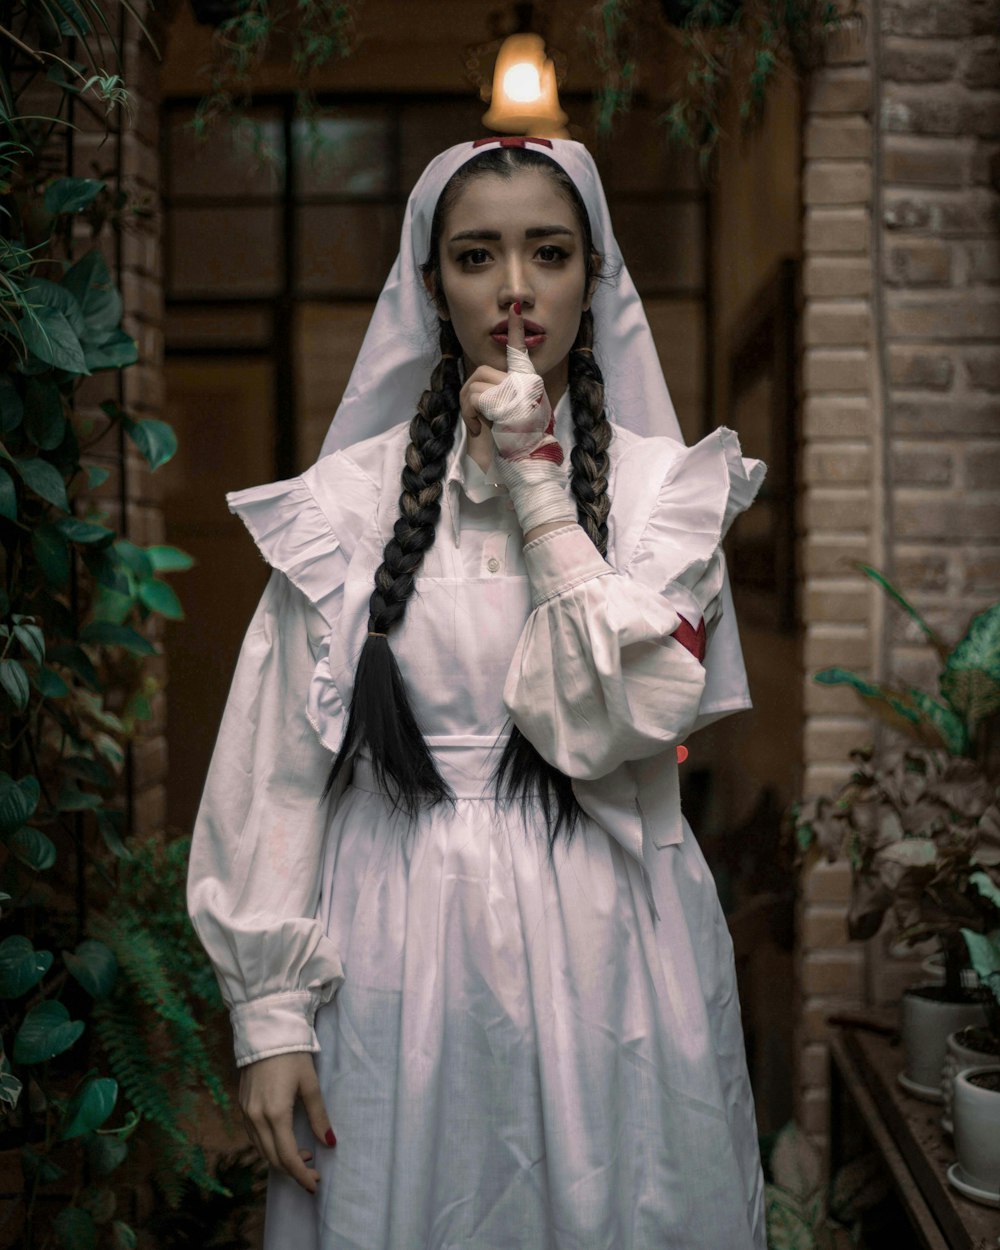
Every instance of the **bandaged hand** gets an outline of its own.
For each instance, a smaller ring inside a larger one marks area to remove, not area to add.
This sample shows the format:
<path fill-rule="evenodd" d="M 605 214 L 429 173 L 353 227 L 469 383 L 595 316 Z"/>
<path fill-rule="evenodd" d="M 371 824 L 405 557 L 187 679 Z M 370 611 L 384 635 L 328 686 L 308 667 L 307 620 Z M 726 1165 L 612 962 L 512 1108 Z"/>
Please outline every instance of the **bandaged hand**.
<path fill-rule="evenodd" d="M 540 525 L 556 522 L 576 523 L 576 509 L 566 495 L 562 450 L 554 434 L 554 417 L 542 379 L 537 373 L 524 346 L 523 318 L 512 308 L 508 318 L 507 373 L 502 382 L 485 390 L 478 396 L 477 407 L 485 419 L 491 423 L 494 446 L 494 467 L 498 480 L 508 488 L 522 530 L 525 534 Z"/>

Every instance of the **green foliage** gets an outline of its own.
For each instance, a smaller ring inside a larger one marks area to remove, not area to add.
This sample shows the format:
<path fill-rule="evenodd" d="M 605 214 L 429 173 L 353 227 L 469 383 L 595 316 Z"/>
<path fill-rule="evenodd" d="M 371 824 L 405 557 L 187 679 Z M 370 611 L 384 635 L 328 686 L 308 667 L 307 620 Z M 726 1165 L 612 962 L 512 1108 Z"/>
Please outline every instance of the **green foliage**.
<path fill-rule="evenodd" d="M 595 101 L 598 134 L 608 138 L 618 116 L 628 110 L 636 86 L 639 48 L 647 58 L 655 45 L 680 66 L 669 95 L 673 102 L 660 119 L 671 142 L 697 152 L 704 171 L 722 135 L 722 111 L 724 99 L 735 94 L 741 123 L 748 126 L 761 117 L 771 85 L 783 70 L 804 73 L 821 61 L 826 44 L 835 32 L 858 24 L 858 10 L 842 12 L 832 0 L 594 0 L 585 34 L 592 43 L 602 82 Z M 668 20 L 671 26 L 670 37 L 665 37 Z"/>
<path fill-rule="evenodd" d="M 164 844 L 154 839 L 134 847 L 129 867 L 98 930 L 114 953 L 118 974 L 114 992 L 94 1007 L 94 1024 L 112 1069 L 128 1099 L 155 1131 L 161 1188 L 174 1193 L 185 1177 L 209 1190 L 217 1183 L 206 1169 L 204 1157 L 191 1130 L 199 1095 L 204 1091 L 218 1108 L 225 1110 L 230 1103 L 198 1016 L 222 1019 L 222 1005 L 215 976 L 190 926 L 184 901 L 184 883 L 190 844 L 187 838 Z"/>
<path fill-rule="evenodd" d="M 181 605 L 166 577 L 191 566 L 189 556 L 161 545 L 146 550 L 118 535 L 98 493 L 110 471 L 96 460 L 120 460 L 119 434 L 132 442 L 153 472 L 172 457 L 177 444 L 170 426 L 126 412 L 114 399 L 119 372 L 137 361 L 137 343 L 122 329 L 123 301 L 105 262 L 102 236 L 142 210 L 103 178 L 52 175 L 72 141 L 71 108 L 122 121 L 131 103 L 122 77 L 96 58 L 121 61 L 115 39 L 119 8 L 144 29 L 129 0 L 108 7 L 95 0 L 13 0 L 6 7 L 0 40 L 14 33 L 22 52 L 0 62 L 0 647 L 0 723 L 6 771 L 0 773 L 0 1122 L 7 1144 L 19 1145 L 25 1188 L 24 1244 L 80 1250 L 135 1246 L 136 1233 L 116 1216 L 116 1175 L 150 1099 L 118 1048 L 102 1053 L 94 1020 L 106 1009 L 122 1013 L 149 1040 L 154 1085 L 175 1072 L 187 1098 L 198 1085 L 191 1066 L 208 1060 L 187 1007 L 191 988 L 178 979 L 173 1001 L 153 1006 L 135 982 L 153 956 L 164 977 L 198 977 L 190 932 L 178 958 L 160 929 L 141 946 L 133 914 L 124 940 L 114 927 L 129 905 L 116 897 L 118 865 L 130 861 L 124 807 L 126 752 L 159 686 L 142 667 L 158 650 L 146 637 L 150 618 L 182 619 Z M 185 1141 L 172 1152 L 173 1178 L 205 1174 L 187 1123 Z M 97 409 L 77 403 L 80 384 L 89 378 L 88 395 L 105 376 L 109 399 Z M 18 101 L 45 99 L 52 116 L 19 111 Z M 219 1095 L 218 1077 L 200 1078 Z"/>
<path fill-rule="evenodd" d="M 930 748 L 942 748 L 954 755 L 974 757 L 985 767 L 1000 708 L 1000 603 L 972 617 L 961 639 L 952 648 L 932 629 L 896 587 L 881 572 L 857 561 L 856 566 L 912 619 L 935 651 L 941 664 L 937 694 L 910 686 L 895 686 L 873 682 L 857 674 L 835 666 L 814 673 L 814 681 L 830 685 L 849 685 L 879 720 Z"/>

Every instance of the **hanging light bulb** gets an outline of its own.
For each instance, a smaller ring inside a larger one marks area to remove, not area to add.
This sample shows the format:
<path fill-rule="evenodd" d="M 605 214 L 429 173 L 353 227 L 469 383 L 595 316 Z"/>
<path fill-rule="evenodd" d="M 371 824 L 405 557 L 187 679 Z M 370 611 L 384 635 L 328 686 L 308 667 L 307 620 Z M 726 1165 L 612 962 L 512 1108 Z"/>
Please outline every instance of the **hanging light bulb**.
<path fill-rule="evenodd" d="M 538 34 L 523 33 L 509 36 L 499 49 L 494 71 L 491 105 L 482 120 L 487 128 L 507 134 L 527 134 L 543 137 L 569 138 L 569 132 L 565 129 L 568 118 L 559 103 L 555 71 L 552 60 L 546 56 L 544 40 Z"/>

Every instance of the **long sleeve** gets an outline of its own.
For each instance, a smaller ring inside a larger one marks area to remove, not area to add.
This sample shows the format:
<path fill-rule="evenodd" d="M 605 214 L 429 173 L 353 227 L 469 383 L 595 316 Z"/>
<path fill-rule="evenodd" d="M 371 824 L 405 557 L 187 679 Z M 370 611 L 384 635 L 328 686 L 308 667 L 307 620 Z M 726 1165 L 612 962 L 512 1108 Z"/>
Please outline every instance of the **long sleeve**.
<path fill-rule="evenodd" d="M 556 531 L 527 544 L 524 552 L 535 604 L 522 635 L 505 683 L 504 700 L 515 724 L 548 761 L 575 780 L 592 781 L 608 775 L 624 763 L 657 755 L 687 737 L 699 720 L 709 670 L 675 634 L 683 618 L 692 626 L 704 622 L 710 648 L 725 605 L 726 566 L 720 543 L 735 517 L 750 505 L 764 477 L 763 463 L 741 457 L 736 434 L 722 427 L 693 447 L 669 449 L 667 467 L 647 515 L 637 527 L 630 551 L 620 552 L 616 567 L 604 561 L 579 525 Z"/>
<path fill-rule="evenodd" d="M 319 1005 L 329 999 L 344 978 L 340 957 L 315 917 L 327 802 L 320 799 L 332 759 L 305 716 L 307 690 L 314 667 L 309 630 L 321 628 L 317 611 L 281 571 L 273 570 L 243 643 L 212 757 L 194 831 L 188 882 L 188 907 L 195 928 L 215 968 L 232 1019 L 237 1066 L 283 1052 L 318 1050 L 312 1021 Z"/>

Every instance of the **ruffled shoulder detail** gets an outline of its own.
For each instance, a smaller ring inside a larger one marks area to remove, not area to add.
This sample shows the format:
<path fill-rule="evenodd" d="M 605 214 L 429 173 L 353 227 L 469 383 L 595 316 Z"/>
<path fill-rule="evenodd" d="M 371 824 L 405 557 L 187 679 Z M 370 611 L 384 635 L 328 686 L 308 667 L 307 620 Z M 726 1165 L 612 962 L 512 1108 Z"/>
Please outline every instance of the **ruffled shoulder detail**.
<path fill-rule="evenodd" d="M 339 452 L 326 460 L 340 462 L 336 465 L 319 462 L 300 476 L 226 493 L 228 509 L 242 519 L 264 558 L 272 567 L 282 571 L 321 613 L 331 628 L 339 615 L 341 593 L 351 554 L 364 525 L 375 509 L 377 494 L 374 482 Z M 316 490 L 317 486 L 332 479 L 338 484 L 336 492 Z M 319 465 L 324 465 L 319 481 Z"/>
<path fill-rule="evenodd" d="M 722 425 L 689 448 L 668 439 L 649 439 L 625 454 L 619 464 L 615 488 L 618 498 L 632 498 L 636 503 L 620 532 L 615 556 L 618 569 L 646 584 L 661 587 L 671 580 L 690 580 L 690 574 L 707 566 L 735 519 L 753 503 L 767 472 L 763 461 L 742 456 L 738 434 Z"/>

